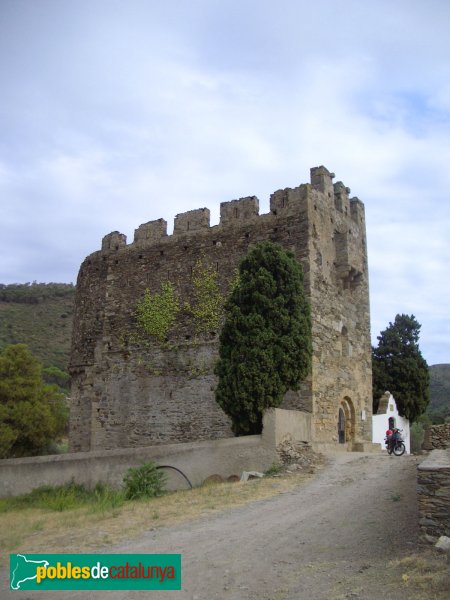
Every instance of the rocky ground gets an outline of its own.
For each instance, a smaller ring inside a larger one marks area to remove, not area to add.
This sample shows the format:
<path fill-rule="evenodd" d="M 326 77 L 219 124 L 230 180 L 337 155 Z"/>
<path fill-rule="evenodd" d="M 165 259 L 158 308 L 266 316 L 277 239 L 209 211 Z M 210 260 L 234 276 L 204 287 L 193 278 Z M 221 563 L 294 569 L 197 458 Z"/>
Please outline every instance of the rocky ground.
<path fill-rule="evenodd" d="M 308 443 L 300 442 L 294 442 L 290 439 L 286 439 L 277 446 L 277 450 L 280 461 L 285 467 L 288 473 L 302 472 L 309 473 L 315 473 L 317 469 L 322 467 L 327 461 L 326 457 L 322 454 L 313 451 L 311 447 Z"/>

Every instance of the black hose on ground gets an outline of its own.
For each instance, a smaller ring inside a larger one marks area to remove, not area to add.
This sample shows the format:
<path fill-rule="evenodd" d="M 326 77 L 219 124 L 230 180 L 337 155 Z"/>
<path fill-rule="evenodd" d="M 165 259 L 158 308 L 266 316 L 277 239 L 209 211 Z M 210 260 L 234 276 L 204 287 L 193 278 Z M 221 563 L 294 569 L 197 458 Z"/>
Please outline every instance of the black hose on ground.
<path fill-rule="evenodd" d="M 176 471 L 182 475 L 189 485 L 191 490 L 193 487 L 190 481 L 186 475 L 179 469 L 175 467 L 167 465 L 159 465 L 155 467 L 157 468 L 155 469 L 164 469 L 164 468 L 168 469 L 172 469 Z"/>

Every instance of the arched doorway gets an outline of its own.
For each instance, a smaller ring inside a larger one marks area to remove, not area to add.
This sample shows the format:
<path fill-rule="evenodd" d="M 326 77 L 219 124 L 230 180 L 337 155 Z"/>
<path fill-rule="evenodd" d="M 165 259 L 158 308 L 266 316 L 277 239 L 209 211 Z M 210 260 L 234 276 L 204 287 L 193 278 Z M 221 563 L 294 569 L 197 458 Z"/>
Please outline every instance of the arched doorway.
<path fill-rule="evenodd" d="M 338 413 L 338 435 L 339 443 L 351 442 L 355 440 L 355 431 L 356 427 L 355 412 L 354 406 L 352 400 L 346 396 L 341 402 Z"/>

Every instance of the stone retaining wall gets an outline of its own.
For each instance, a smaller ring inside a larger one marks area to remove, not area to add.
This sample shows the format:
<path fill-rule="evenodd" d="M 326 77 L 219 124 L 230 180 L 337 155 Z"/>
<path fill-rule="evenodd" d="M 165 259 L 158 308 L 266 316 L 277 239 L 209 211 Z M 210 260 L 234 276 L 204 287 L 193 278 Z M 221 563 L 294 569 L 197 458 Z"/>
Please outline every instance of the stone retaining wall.
<path fill-rule="evenodd" d="M 450 537 L 450 449 L 445 450 L 433 450 L 425 460 L 418 465 L 418 483 L 419 521 L 422 541 L 431 543 L 435 543 L 441 535 Z"/>
<path fill-rule="evenodd" d="M 173 468 L 165 470 L 168 476 L 168 490 L 187 488 L 186 480 L 174 468 L 182 471 L 194 486 L 199 485 L 210 476 L 217 475 L 224 479 L 233 476 L 240 476 L 243 471 L 265 471 L 274 463 L 279 461 L 275 446 L 282 440 L 288 438 L 298 442 L 310 442 L 311 415 L 298 411 L 289 411 L 281 409 L 269 409 L 264 416 L 264 427 L 262 435 L 246 436 L 217 440 L 152 446 L 137 448 L 121 448 L 114 450 L 71 453 L 58 455 L 0 460 L 0 497 L 14 496 L 26 493 L 40 486 L 56 486 L 74 481 L 91 489 L 99 482 L 107 483 L 113 487 L 119 488 L 128 469 L 151 461 L 160 466 L 167 465 Z"/>
<path fill-rule="evenodd" d="M 424 450 L 442 449 L 450 447 L 450 423 L 445 423 L 447 424 L 435 425 L 428 428 L 425 432 L 424 440 L 422 446 Z"/>

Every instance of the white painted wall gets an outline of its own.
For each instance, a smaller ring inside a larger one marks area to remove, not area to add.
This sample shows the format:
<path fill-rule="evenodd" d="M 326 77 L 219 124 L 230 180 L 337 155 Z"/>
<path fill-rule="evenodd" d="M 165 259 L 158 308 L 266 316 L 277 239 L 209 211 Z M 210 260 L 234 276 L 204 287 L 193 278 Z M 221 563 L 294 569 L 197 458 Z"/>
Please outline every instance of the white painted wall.
<path fill-rule="evenodd" d="M 394 417 L 396 427 L 402 430 L 402 437 L 404 441 L 407 453 L 410 454 L 410 424 L 407 419 L 399 415 L 396 403 L 394 397 L 387 391 L 380 401 L 379 408 L 377 414 L 372 417 L 372 442 L 382 444 L 383 449 L 385 449 L 385 433 L 389 426 L 389 417 Z"/>

